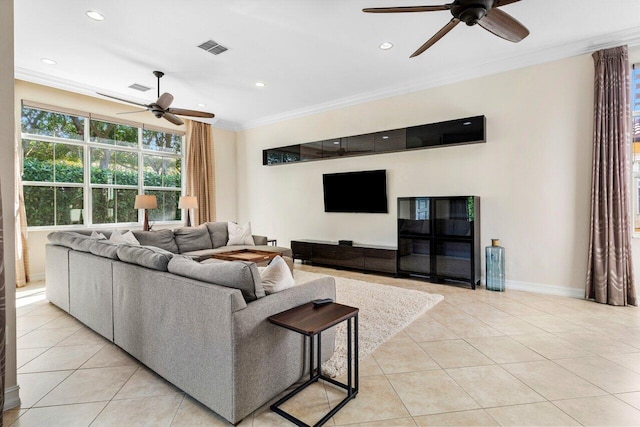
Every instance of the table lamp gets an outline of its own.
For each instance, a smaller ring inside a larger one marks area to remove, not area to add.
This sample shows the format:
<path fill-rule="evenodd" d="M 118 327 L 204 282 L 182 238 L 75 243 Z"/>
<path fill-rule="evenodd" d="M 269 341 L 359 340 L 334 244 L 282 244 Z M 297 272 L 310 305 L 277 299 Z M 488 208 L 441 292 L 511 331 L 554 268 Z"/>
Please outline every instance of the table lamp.
<path fill-rule="evenodd" d="M 149 231 L 148 213 L 147 209 L 157 209 L 157 200 L 155 195 L 140 195 L 140 194 L 135 197 L 134 209 L 144 209 L 144 220 L 143 231 Z"/>
<path fill-rule="evenodd" d="M 190 213 L 190 209 L 198 209 L 198 204 L 196 196 L 183 196 L 179 198 L 179 203 L 178 207 L 181 209 L 186 209 L 187 213 L 186 226 L 189 227 L 191 226 Z"/>

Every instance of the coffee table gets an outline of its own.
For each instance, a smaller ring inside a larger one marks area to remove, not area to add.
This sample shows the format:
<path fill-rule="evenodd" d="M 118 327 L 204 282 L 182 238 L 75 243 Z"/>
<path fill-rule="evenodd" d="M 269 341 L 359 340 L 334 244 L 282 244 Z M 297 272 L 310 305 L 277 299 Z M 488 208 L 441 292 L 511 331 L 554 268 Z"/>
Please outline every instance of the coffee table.
<path fill-rule="evenodd" d="M 309 337 L 309 379 L 304 383 L 270 406 L 271 410 L 275 412 L 298 426 L 310 427 L 306 423 L 281 409 L 280 406 L 307 387 L 320 380 L 330 383 L 344 389 L 347 393 L 346 397 L 318 421 L 314 426 L 321 426 L 358 394 L 359 384 L 359 378 L 358 321 L 359 309 L 336 303 L 331 303 L 317 307 L 312 303 L 307 303 L 269 317 L 268 319 L 271 323 Z M 344 321 L 347 321 L 347 384 L 339 382 L 323 374 L 321 369 L 322 359 L 321 349 L 322 345 L 322 332 Z M 314 336 L 316 341 L 318 355 L 314 355 Z M 316 356 L 316 363 L 314 363 L 314 356 Z M 352 342 L 354 347 L 352 353 Z"/>
<path fill-rule="evenodd" d="M 231 251 L 211 255 L 212 258 L 228 261 L 242 261 L 253 262 L 259 265 L 262 263 L 267 263 L 277 256 L 282 254 L 280 252 L 268 251 L 264 251 L 252 249 L 243 249 L 239 250 Z"/>

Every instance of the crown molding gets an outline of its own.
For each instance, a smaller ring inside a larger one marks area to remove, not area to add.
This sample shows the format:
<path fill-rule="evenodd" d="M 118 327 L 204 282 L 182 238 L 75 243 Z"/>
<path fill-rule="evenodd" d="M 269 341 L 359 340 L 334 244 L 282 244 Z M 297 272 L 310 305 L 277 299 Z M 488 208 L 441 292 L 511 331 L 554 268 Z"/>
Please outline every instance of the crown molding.
<path fill-rule="evenodd" d="M 251 121 L 243 124 L 243 130 L 265 126 L 279 122 L 364 103 L 463 81 L 500 73 L 567 58 L 591 53 L 601 49 L 622 45 L 635 46 L 640 45 L 640 28 L 630 29 L 577 41 L 558 46 L 552 45 L 521 53 L 515 56 L 491 60 L 451 72 L 450 70 L 429 74 L 419 80 L 382 89 L 378 91 L 364 93 L 344 98 Z"/>
<path fill-rule="evenodd" d="M 264 126 L 284 121 L 387 98 L 491 75 L 562 59 L 591 53 L 598 50 L 621 45 L 635 46 L 640 45 L 640 27 L 611 33 L 556 46 L 550 45 L 513 56 L 490 60 L 457 70 L 444 70 L 426 75 L 417 81 L 413 81 L 347 97 L 241 123 L 217 119 L 202 120 L 218 128 L 231 131 L 240 131 Z M 15 78 L 89 96 L 95 97 L 100 88 L 49 75 L 20 67 L 15 67 Z M 130 99 L 144 103 L 148 100 L 127 96 Z"/>

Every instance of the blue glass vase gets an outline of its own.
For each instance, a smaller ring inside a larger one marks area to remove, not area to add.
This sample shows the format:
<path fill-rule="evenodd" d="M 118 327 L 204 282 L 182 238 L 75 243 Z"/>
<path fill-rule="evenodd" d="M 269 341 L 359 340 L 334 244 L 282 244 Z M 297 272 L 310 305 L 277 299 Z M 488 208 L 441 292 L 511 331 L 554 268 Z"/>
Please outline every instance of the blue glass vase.
<path fill-rule="evenodd" d="M 492 245 L 487 247 L 486 248 L 486 290 L 503 292 L 505 289 L 505 249 L 499 245 L 499 239 L 492 239 Z"/>

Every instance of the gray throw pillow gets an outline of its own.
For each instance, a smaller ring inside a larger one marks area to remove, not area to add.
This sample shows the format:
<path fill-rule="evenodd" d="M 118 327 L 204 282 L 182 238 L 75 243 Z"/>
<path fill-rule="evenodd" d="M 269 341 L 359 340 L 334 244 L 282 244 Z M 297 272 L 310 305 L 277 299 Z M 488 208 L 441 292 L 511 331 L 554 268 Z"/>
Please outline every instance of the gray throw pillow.
<path fill-rule="evenodd" d="M 118 244 L 101 239 L 93 243 L 90 247 L 90 252 L 95 255 L 107 258 L 118 260 L 117 250 L 119 246 Z"/>
<path fill-rule="evenodd" d="M 219 260 L 211 260 L 212 262 L 199 263 L 188 257 L 180 256 L 176 256 L 171 259 L 168 268 L 171 273 L 201 281 L 227 287 L 239 289 L 241 291 L 246 303 L 265 296 L 265 291 L 262 285 L 261 278 L 255 263 L 239 261 L 227 262 L 219 262 Z"/>
<path fill-rule="evenodd" d="M 175 241 L 178 247 L 180 253 L 189 252 L 213 248 L 212 241 L 207 226 L 203 224 L 197 227 L 187 227 L 175 229 L 174 232 Z"/>
<path fill-rule="evenodd" d="M 174 234 L 172 230 L 164 229 L 166 230 L 150 231 L 132 231 L 141 246 L 153 246 L 174 253 L 180 252 L 174 238 Z"/>
<path fill-rule="evenodd" d="M 214 249 L 227 245 L 228 239 L 228 222 L 210 222 L 205 224 L 209 232 Z"/>
<path fill-rule="evenodd" d="M 152 269 L 162 271 L 168 271 L 167 267 L 170 260 L 173 256 L 173 253 L 167 251 L 157 247 L 149 246 L 143 246 L 120 244 L 117 249 L 117 255 L 120 260 L 128 263 L 135 264 Z"/>

